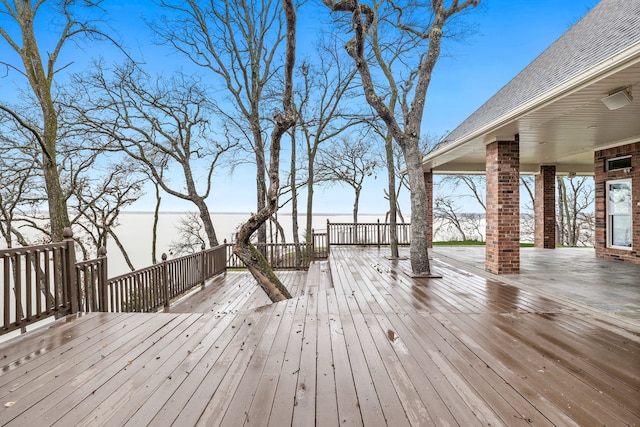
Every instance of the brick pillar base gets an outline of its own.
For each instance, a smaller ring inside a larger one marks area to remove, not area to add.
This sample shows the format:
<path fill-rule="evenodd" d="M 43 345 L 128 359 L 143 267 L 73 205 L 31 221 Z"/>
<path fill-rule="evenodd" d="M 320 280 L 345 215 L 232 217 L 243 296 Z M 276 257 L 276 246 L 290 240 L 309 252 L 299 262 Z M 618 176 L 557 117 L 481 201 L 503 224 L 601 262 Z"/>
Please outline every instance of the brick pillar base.
<path fill-rule="evenodd" d="M 540 172 L 535 178 L 535 204 L 534 208 L 535 216 L 535 223 L 534 246 L 538 248 L 555 249 L 556 239 L 556 233 L 555 214 L 556 206 L 555 189 L 556 167 L 553 165 L 541 165 Z"/>
<path fill-rule="evenodd" d="M 487 208 L 486 223 L 486 269 L 495 274 L 518 274 L 520 270 L 520 216 L 519 175 L 519 141 L 496 141 L 486 146 L 486 204 Z"/>
<path fill-rule="evenodd" d="M 427 171 L 429 172 L 424 172 L 424 179 L 426 191 L 427 199 L 427 213 L 426 211 L 427 219 L 427 247 L 432 247 L 433 237 L 433 175 L 432 171 Z"/>

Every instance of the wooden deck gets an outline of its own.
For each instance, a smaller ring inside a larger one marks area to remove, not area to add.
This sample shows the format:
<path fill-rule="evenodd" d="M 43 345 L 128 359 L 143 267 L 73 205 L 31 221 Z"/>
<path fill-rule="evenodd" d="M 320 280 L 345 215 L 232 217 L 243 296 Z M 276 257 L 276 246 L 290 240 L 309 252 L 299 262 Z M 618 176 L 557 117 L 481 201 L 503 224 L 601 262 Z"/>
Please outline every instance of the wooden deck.
<path fill-rule="evenodd" d="M 171 313 L 143 314 L 89 314 L 70 317 L 0 345 L 0 403 L 0 425 L 87 425 L 270 426 L 407 425 L 609 426 L 640 425 L 640 324 L 552 300 L 495 280 L 482 278 L 435 260 L 434 267 L 443 279 L 411 279 L 404 273 L 410 269 L 409 260 L 386 260 L 387 252 L 374 249 L 333 249 L 329 263 L 315 264 L 308 274 L 292 272 L 284 276 L 297 297 L 282 303 L 262 305 L 267 302 L 246 273 L 231 272 L 171 309 Z"/>

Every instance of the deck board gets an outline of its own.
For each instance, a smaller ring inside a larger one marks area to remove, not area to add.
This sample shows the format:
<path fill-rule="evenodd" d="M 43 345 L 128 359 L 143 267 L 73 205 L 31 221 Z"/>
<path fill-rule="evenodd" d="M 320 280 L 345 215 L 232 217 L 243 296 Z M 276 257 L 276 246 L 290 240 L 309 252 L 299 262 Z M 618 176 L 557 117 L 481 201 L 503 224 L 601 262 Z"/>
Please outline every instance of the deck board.
<path fill-rule="evenodd" d="M 0 395 L 5 403 L 0 409 L 0 425 L 155 425 L 234 425 L 261 426 L 304 425 L 393 425 L 508 425 L 640 425 L 640 324 L 626 321 L 492 279 L 480 277 L 435 259 L 432 266 L 442 279 L 409 278 L 409 260 L 388 260 L 383 250 L 332 248 L 331 261 L 314 264 L 309 272 L 286 272 L 280 276 L 295 298 L 272 305 L 246 272 L 228 272 L 163 313 L 129 314 L 93 313 L 68 317 L 0 345 Z"/>

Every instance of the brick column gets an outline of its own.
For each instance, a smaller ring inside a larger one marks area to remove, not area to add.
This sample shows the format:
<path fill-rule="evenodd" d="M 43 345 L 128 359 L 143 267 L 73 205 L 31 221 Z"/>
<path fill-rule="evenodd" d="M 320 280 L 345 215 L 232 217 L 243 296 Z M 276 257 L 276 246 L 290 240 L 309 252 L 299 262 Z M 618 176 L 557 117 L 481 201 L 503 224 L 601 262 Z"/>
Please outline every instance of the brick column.
<path fill-rule="evenodd" d="M 424 179 L 426 191 L 427 199 L 427 209 L 426 213 L 427 217 L 427 247 L 432 247 L 433 237 L 433 174 L 431 170 L 424 172 Z"/>
<path fill-rule="evenodd" d="M 515 141 L 496 141 L 486 146 L 486 204 L 487 208 L 486 223 L 486 269 L 495 274 L 518 274 L 520 270 L 520 212 L 519 181 L 519 142 L 517 136 Z"/>
<path fill-rule="evenodd" d="M 534 246 L 540 248 L 555 249 L 556 237 L 555 210 L 556 212 L 556 196 L 555 191 L 556 169 L 555 165 L 540 165 L 540 172 L 535 178 L 535 204 L 534 208 L 535 216 L 535 227 Z"/>

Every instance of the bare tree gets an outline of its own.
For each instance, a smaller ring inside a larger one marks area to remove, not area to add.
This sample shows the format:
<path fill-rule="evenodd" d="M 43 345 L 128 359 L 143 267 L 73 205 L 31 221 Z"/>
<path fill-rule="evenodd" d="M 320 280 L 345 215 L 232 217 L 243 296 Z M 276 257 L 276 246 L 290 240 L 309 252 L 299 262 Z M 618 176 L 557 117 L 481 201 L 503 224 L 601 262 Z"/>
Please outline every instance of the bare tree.
<path fill-rule="evenodd" d="M 467 212 L 452 213 L 450 209 L 461 210 L 453 200 L 455 198 L 469 198 L 476 202 L 482 208 L 483 216 L 486 209 L 486 202 L 485 198 L 486 180 L 485 175 L 446 175 L 437 183 L 438 194 L 435 198 L 434 213 L 440 216 L 440 220 L 451 225 L 456 223 L 455 215 L 462 226 L 473 231 L 483 238 L 483 233 L 480 229 L 480 224 L 476 224 L 477 215 Z M 523 205 L 520 219 L 521 231 L 521 237 L 524 242 L 532 239 L 535 225 L 533 210 L 534 203 L 533 177 L 522 175 L 520 179 L 521 185 L 524 189 L 520 194 L 528 194 L 529 198 Z M 460 189 L 460 194 L 456 196 L 450 195 Z"/>
<path fill-rule="evenodd" d="M 451 196 L 442 195 L 434 198 L 434 216 L 439 217 L 446 224 L 452 225 L 460 234 L 462 241 L 466 241 L 467 238 L 464 226 L 465 218 L 461 216 L 462 214 Z"/>
<path fill-rule="evenodd" d="M 15 127 L 2 126 L 0 130 L 0 234 L 9 248 L 14 247 L 14 238 L 22 247 L 30 244 L 20 230 L 20 226 L 31 212 L 36 210 L 43 201 L 45 196 L 39 188 L 38 183 L 41 179 L 41 172 L 40 163 L 37 158 L 37 149 L 32 148 L 37 144 L 32 135 L 19 126 Z M 10 121 L 4 124 L 14 124 Z"/>
<path fill-rule="evenodd" d="M 461 187 L 468 192 L 461 195 L 463 197 L 470 197 L 480 205 L 483 211 L 486 211 L 486 199 L 485 195 L 486 183 L 486 175 L 445 175 L 440 182 L 439 186 L 449 192 L 453 191 Z M 533 176 L 522 175 L 520 178 L 520 183 L 529 197 L 527 202 L 531 207 L 531 211 L 535 201 L 534 190 L 532 188 L 534 184 Z"/>
<path fill-rule="evenodd" d="M 286 44 L 284 74 L 284 86 L 282 98 L 282 111 L 277 111 L 274 116 L 274 127 L 271 134 L 269 176 L 270 184 L 267 193 L 267 202 L 266 206 L 250 217 L 245 223 L 241 225 L 237 235 L 234 253 L 243 261 L 258 283 L 272 301 L 276 302 L 291 298 L 291 294 L 277 277 L 260 252 L 253 247 L 250 241 L 252 234 L 262 226 L 277 210 L 280 181 L 279 176 L 279 163 L 281 139 L 295 123 L 296 117 L 293 105 L 293 74 L 295 63 L 296 35 L 296 13 L 292 0 L 283 0 L 283 8 L 286 21 Z"/>
<path fill-rule="evenodd" d="M 189 60 L 220 78 L 220 88 L 224 88 L 229 100 L 217 111 L 225 116 L 229 127 L 242 139 L 249 143 L 255 157 L 256 171 L 257 212 L 266 207 L 266 178 L 267 166 L 263 131 L 268 123 L 264 119 L 266 109 L 265 102 L 265 90 L 271 82 L 277 68 L 278 53 L 284 38 L 282 20 L 282 8 L 277 0 L 254 1 L 220 0 L 199 1 L 195 0 L 178 1 L 161 0 L 159 4 L 170 12 L 169 17 L 151 27 L 161 42 L 169 45 L 186 56 Z M 266 242 L 266 229 L 263 225 L 258 231 L 258 242 Z"/>
<path fill-rule="evenodd" d="M 402 62 L 404 57 L 410 50 L 414 49 L 416 44 L 413 38 L 397 39 L 389 43 L 379 37 L 380 31 L 384 32 L 383 25 L 385 18 L 384 2 L 374 1 L 372 6 L 378 18 L 371 23 L 370 40 L 373 62 L 380 70 L 384 78 L 386 94 L 384 99 L 390 114 L 396 115 L 400 97 L 402 92 L 400 85 L 394 74 L 397 62 Z M 402 215 L 399 209 L 398 197 L 404 183 L 407 189 L 406 174 L 399 175 L 396 158 L 402 158 L 402 151 L 396 148 L 393 141 L 393 135 L 388 127 L 384 125 L 384 121 L 380 123 L 373 123 L 375 131 L 379 133 L 385 142 L 384 162 L 387 168 L 388 188 L 385 192 L 385 197 L 389 202 L 389 210 L 387 216 L 390 226 L 390 241 L 391 257 L 398 258 L 399 254 L 397 232 L 397 218 Z M 400 182 L 396 190 L 396 177 L 400 177 Z"/>
<path fill-rule="evenodd" d="M 102 136 L 116 150 L 120 150 L 139 163 L 158 185 L 168 194 L 193 203 L 197 208 L 206 231 L 210 247 L 218 246 L 218 241 L 206 200 L 212 191 L 212 177 L 222 158 L 233 150 L 237 143 L 227 140 L 221 143 L 211 139 L 212 129 L 211 116 L 212 106 L 205 91 L 197 79 L 177 73 L 169 78 L 152 78 L 130 62 L 114 70 L 112 79 L 108 79 L 102 66 L 95 66 L 95 73 L 88 77 L 78 77 L 76 83 L 83 88 L 89 88 L 89 98 L 85 104 L 75 109 L 79 115 L 77 121 L 96 135 Z M 180 178 L 172 181 L 167 173 L 168 169 Z M 174 166 L 180 169 L 180 175 L 176 174 Z"/>
<path fill-rule="evenodd" d="M 87 38 L 108 38 L 94 26 L 95 21 L 80 19 L 79 16 L 87 16 L 82 9 L 94 10 L 99 6 L 94 2 L 82 2 L 70 0 L 57 2 L 42 0 L 34 2 L 29 0 L 12 2 L 7 0 L 1 0 L 0 5 L 0 14 L 6 17 L 5 23 L 0 29 L 0 36 L 16 54 L 20 61 L 12 62 L 7 58 L 0 59 L 0 64 L 9 71 L 4 78 L 12 72 L 16 72 L 27 81 L 39 114 L 35 121 L 29 120 L 7 104 L 5 100 L 0 100 L 0 109 L 9 114 L 14 121 L 31 133 L 37 142 L 42 158 L 41 164 L 46 191 L 51 230 L 50 236 L 53 241 L 61 241 L 63 237 L 63 228 L 70 226 L 70 222 L 63 189 L 61 184 L 58 160 L 58 114 L 54 97 L 56 76 L 71 64 L 59 64 L 60 54 L 66 46 Z M 36 41 L 36 32 L 46 31 L 48 41 L 53 42 L 47 45 L 47 51 Z M 55 17 L 53 21 L 41 16 L 46 12 L 38 13 L 50 4 Z"/>
<path fill-rule="evenodd" d="M 576 177 L 567 177 L 557 176 L 558 190 L 558 217 L 557 221 L 558 231 L 558 240 L 560 244 L 571 246 L 594 244 L 588 238 L 593 235 L 592 226 L 594 225 L 592 216 L 588 210 L 593 207 L 594 196 L 593 178 L 584 176 Z"/>
<path fill-rule="evenodd" d="M 84 174 L 82 168 L 75 170 L 72 165 L 69 169 L 74 180 L 72 187 L 73 191 L 70 204 L 71 211 L 78 216 L 71 221 L 83 231 L 92 246 L 96 251 L 91 255 L 81 240 L 81 236 L 77 232 L 74 238 L 80 243 L 85 259 L 95 254 L 100 247 L 107 247 L 107 241 L 111 238 L 122 254 L 130 270 L 135 270 L 128 253 L 116 232 L 116 228 L 119 224 L 119 216 L 123 209 L 137 201 L 141 195 L 144 181 L 141 176 L 131 173 L 132 167 L 126 162 L 108 166 L 97 167 L 95 161 L 82 165 L 91 171 Z"/>
<path fill-rule="evenodd" d="M 176 226 L 178 233 L 178 239 L 171 242 L 169 249 L 172 254 L 177 256 L 196 253 L 198 251 L 206 244 L 206 234 L 201 220 L 196 212 L 192 212 L 180 217 Z"/>
<path fill-rule="evenodd" d="M 337 2 L 333 0 L 322 0 L 331 11 L 351 13 L 354 36 L 346 45 L 347 51 L 354 61 L 359 72 L 367 101 L 385 123 L 394 139 L 402 149 L 409 178 L 411 193 L 412 225 L 411 265 L 413 274 L 430 274 L 427 238 L 428 223 L 426 218 L 427 200 L 422 167 L 422 154 L 419 146 L 421 129 L 427 90 L 430 83 L 433 70 L 439 57 L 446 24 L 457 14 L 472 6 L 479 4 L 479 0 L 451 1 L 447 7 L 444 0 L 432 0 L 430 7 L 418 2 L 399 5 L 393 2 L 385 2 L 388 6 L 384 15 L 377 13 L 378 8 L 353 0 L 345 0 Z M 402 114 L 402 122 L 398 119 L 385 102 L 377 87 L 371 62 L 367 56 L 367 42 L 372 33 L 377 37 L 390 36 L 409 37 L 415 40 L 415 46 L 402 63 L 405 67 L 402 84 L 403 89 L 400 101 Z M 383 32 L 379 26 L 374 24 L 383 22 L 388 24 L 387 31 Z"/>
<path fill-rule="evenodd" d="M 457 204 L 454 197 L 444 194 L 434 197 L 434 223 L 438 224 L 434 229 L 434 235 L 445 234 L 447 235 L 446 239 L 449 239 L 456 235 L 455 239 L 465 241 L 471 240 L 480 241 L 484 241 L 484 225 L 483 227 L 484 214 L 462 212 L 460 208 Z"/>
<path fill-rule="evenodd" d="M 299 74 L 301 78 L 301 85 L 296 92 L 296 105 L 298 120 L 296 128 L 300 131 L 305 149 L 307 178 L 306 183 L 307 192 L 306 211 L 306 234 L 309 241 L 312 228 L 313 204 L 316 179 L 316 158 L 320 146 L 330 140 L 363 121 L 362 115 L 346 102 L 356 97 L 354 85 L 355 69 L 346 65 L 334 43 L 326 41 L 316 47 L 317 54 L 314 61 L 304 61 L 299 68 Z"/>
<path fill-rule="evenodd" d="M 353 188 L 354 192 L 353 219 L 354 223 L 358 223 L 358 215 L 359 201 L 364 181 L 366 178 L 374 175 L 379 166 L 378 157 L 374 151 L 373 145 L 368 141 L 362 138 L 354 139 L 356 138 L 343 136 L 329 146 L 320 148 L 318 159 L 317 174 L 321 181 L 326 181 L 332 183 L 344 183 Z"/>
<path fill-rule="evenodd" d="M 482 210 L 486 211 L 485 197 L 486 179 L 485 175 L 445 175 L 440 181 L 438 185 L 439 188 L 451 194 L 459 188 L 463 187 L 462 197 L 470 197 L 481 206 Z"/>

